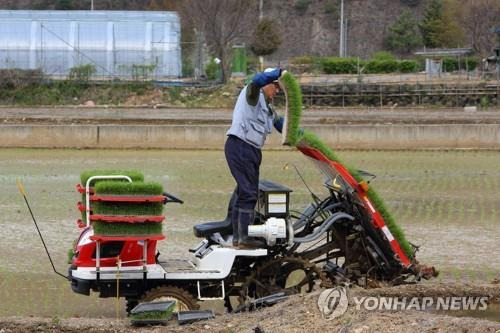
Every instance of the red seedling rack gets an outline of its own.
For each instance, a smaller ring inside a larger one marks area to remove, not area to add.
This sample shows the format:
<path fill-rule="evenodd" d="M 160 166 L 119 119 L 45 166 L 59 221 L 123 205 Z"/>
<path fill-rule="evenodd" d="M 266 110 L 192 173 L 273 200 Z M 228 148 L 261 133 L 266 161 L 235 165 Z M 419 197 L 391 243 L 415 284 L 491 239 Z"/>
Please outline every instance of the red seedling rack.
<path fill-rule="evenodd" d="M 101 221 L 111 223 L 116 223 L 120 222 L 125 223 L 161 223 L 165 217 L 161 215 L 159 216 L 131 216 L 109 215 L 97 215 L 95 214 L 90 216 L 90 221 Z"/>

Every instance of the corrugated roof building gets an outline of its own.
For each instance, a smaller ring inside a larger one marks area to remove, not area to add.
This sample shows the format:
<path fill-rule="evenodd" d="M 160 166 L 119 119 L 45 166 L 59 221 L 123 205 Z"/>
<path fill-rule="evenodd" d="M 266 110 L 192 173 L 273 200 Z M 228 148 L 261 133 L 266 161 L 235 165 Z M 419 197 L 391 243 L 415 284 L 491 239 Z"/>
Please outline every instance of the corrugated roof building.
<path fill-rule="evenodd" d="M 167 77 L 177 77 L 181 75 L 180 21 L 177 12 L 139 11 L 27 11 L 23 10 L 15 11 L 0 10 L 0 68 L 42 69 L 45 74 L 55 76 L 67 76 L 72 68 L 89 64 L 95 67 L 97 75 L 104 77 L 132 77 L 145 71 L 156 78 Z"/>

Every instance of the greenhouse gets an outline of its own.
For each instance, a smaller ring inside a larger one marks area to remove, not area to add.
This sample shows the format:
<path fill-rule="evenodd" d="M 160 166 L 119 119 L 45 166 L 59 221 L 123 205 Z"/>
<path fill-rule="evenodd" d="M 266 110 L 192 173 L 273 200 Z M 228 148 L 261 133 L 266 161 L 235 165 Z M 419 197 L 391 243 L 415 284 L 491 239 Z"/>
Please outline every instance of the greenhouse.
<path fill-rule="evenodd" d="M 28 11 L 22 10 L 14 11 L 0 10 L 0 69 L 40 69 L 47 75 L 53 77 L 66 77 L 82 66 L 91 69 L 92 75 L 105 79 L 122 78 L 157 78 L 178 77 L 181 73 L 180 22 L 177 12 L 125 11 Z"/>

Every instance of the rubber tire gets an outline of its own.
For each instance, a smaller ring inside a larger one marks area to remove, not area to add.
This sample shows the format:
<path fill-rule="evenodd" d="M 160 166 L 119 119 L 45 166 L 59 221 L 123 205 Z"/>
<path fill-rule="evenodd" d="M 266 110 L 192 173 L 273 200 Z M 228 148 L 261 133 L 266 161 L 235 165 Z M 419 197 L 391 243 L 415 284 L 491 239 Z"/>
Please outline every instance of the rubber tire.
<path fill-rule="evenodd" d="M 199 305 L 194 297 L 186 290 L 178 287 L 170 286 L 159 286 L 148 291 L 141 297 L 140 302 L 149 302 L 153 301 L 158 298 L 165 297 L 169 297 L 174 298 L 180 301 L 185 304 L 188 308 L 188 310 L 195 310 L 199 309 Z"/>

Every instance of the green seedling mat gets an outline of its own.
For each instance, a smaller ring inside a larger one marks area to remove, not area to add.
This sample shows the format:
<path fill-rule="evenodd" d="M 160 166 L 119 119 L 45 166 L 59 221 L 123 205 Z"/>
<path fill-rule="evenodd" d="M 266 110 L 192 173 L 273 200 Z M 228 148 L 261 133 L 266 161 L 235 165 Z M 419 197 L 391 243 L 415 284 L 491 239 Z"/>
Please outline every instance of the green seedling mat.
<path fill-rule="evenodd" d="M 162 202 L 133 203 L 100 202 L 99 201 L 95 202 L 92 202 L 92 214 L 101 215 L 131 216 L 158 216 L 163 214 L 164 206 Z M 82 214 L 85 215 L 85 212 Z"/>
<path fill-rule="evenodd" d="M 140 304 L 134 308 L 131 312 L 130 318 L 133 325 L 152 325 L 165 324 L 171 317 L 174 312 L 175 307 L 176 303 L 173 301 L 169 301 L 167 302 L 160 302 L 144 303 Z"/>
<path fill-rule="evenodd" d="M 146 183 L 142 182 L 136 182 L 130 183 L 124 182 L 108 181 L 104 181 L 96 184 L 95 189 L 95 195 L 163 195 L 163 187 L 160 183 L 150 182 Z"/>
<path fill-rule="evenodd" d="M 118 222 L 110 223 L 99 221 L 94 221 L 93 223 L 94 235 L 117 236 L 134 236 L 153 235 L 162 234 L 162 229 L 163 223 L 154 222 L 136 223 L 124 223 Z"/>
<path fill-rule="evenodd" d="M 86 183 L 89 178 L 93 176 L 103 176 L 118 175 L 122 175 L 127 176 L 131 178 L 132 182 L 144 182 L 144 176 L 141 172 L 134 170 L 106 170 L 91 170 L 82 172 L 80 176 L 81 184 L 82 186 L 86 186 Z M 98 183 L 104 180 L 95 180 L 91 182 L 91 187 Z M 120 181 L 119 179 L 115 181 Z M 122 180 L 125 181 L 127 180 Z"/>

